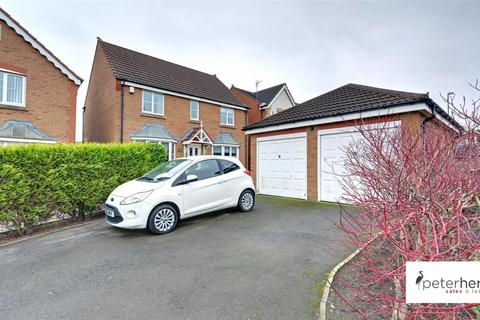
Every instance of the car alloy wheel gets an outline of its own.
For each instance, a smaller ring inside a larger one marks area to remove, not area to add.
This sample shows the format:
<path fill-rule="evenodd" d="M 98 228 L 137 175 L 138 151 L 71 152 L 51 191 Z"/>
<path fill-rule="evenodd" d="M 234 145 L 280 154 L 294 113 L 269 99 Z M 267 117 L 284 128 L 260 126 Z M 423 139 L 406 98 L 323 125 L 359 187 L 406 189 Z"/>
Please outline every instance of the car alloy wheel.
<path fill-rule="evenodd" d="M 165 208 L 156 213 L 155 216 L 154 220 L 155 226 L 159 231 L 163 232 L 167 231 L 173 227 L 175 220 L 175 215 L 173 211 L 169 209 Z"/>
<path fill-rule="evenodd" d="M 249 190 L 245 190 L 242 194 L 240 198 L 240 202 L 239 206 L 241 210 L 245 212 L 247 211 L 251 211 L 253 208 L 255 200 L 253 192 L 252 192 Z"/>
<path fill-rule="evenodd" d="M 161 205 L 154 210 L 150 215 L 147 225 L 147 229 L 151 232 L 157 234 L 163 234 L 167 233 L 171 231 L 176 227 L 178 220 L 178 214 L 176 210 L 172 206 L 168 205 Z"/>

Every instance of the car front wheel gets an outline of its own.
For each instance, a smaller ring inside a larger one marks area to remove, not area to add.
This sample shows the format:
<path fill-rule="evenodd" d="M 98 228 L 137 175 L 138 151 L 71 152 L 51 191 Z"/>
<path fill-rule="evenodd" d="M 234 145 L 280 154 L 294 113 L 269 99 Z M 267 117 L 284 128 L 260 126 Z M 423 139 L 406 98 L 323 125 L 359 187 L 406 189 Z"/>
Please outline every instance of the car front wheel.
<path fill-rule="evenodd" d="M 252 210 L 254 206 L 255 202 L 255 194 L 252 190 L 248 189 L 249 190 L 244 190 L 241 194 L 239 198 L 238 204 L 238 208 L 243 212 L 247 212 Z"/>
<path fill-rule="evenodd" d="M 175 208 L 169 205 L 161 205 L 154 210 L 150 215 L 147 225 L 147 229 L 151 232 L 155 234 L 165 234 L 170 232 L 175 229 L 178 222 L 178 213 Z"/>

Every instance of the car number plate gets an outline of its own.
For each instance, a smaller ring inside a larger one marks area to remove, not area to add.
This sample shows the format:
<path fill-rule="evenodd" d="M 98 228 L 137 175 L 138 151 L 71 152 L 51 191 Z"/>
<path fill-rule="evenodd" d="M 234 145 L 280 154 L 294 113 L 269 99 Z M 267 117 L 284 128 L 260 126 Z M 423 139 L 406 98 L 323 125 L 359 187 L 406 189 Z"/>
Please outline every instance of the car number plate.
<path fill-rule="evenodd" d="M 112 217 L 116 216 L 115 215 L 114 211 L 110 209 L 106 209 L 105 211 L 107 216 Z"/>

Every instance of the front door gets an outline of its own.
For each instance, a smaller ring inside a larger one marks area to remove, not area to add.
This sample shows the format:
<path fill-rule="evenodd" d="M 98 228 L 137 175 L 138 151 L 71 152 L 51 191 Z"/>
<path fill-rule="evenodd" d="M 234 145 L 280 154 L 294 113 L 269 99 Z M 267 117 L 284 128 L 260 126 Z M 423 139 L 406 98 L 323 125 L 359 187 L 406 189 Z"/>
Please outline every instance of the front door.
<path fill-rule="evenodd" d="M 187 146 L 187 157 L 192 156 L 196 156 L 201 155 L 201 146 L 196 144 L 191 144 Z"/>

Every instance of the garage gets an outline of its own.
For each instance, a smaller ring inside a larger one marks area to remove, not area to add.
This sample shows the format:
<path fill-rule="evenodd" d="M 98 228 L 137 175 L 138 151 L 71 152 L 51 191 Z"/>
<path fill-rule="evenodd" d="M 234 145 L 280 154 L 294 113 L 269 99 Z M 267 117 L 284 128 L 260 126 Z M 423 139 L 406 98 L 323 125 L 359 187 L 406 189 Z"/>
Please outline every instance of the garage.
<path fill-rule="evenodd" d="M 318 148 L 319 152 L 318 157 L 318 169 L 319 167 L 318 176 L 318 199 L 321 201 L 336 202 L 340 200 L 343 194 L 342 186 L 340 180 L 347 172 L 344 165 L 345 159 L 345 151 L 348 146 L 362 138 L 361 134 L 357 131 L 353 130 L 348 131 L 346 130 L 339 131 L 324 130 L 318 132 Z"/>
<path fill-rule="evenodd" d="M 363 128 L 376 128 L 388 126 L 393 128 L 404 127 L 410 130 L 423 130 L 425 124 L 434 125 L 454 131 L 459 131 L 462 127 L 431 99 L 428 94 L 397 91 L 354 84 L 348 84 L 246 126 L 244 130 L 249 137 L 249 148 L 252 176 L 260 194 L 299 198 L 315 201 L 338 202 L 345 202 L 341 179 L 346 174 L 345 161 L 345 150 L 349 144 L 363 138 L 357 128 L 360 124 Z"/>
<path fill-rule="evenodd" d="M 257 162 L 258 166 L 257 183 L 258 192 L 261 194 L 306 199 L 307 197 L 307 167 L 306 144 L 306 133 L 294 134 L 257 138 Z"/>

